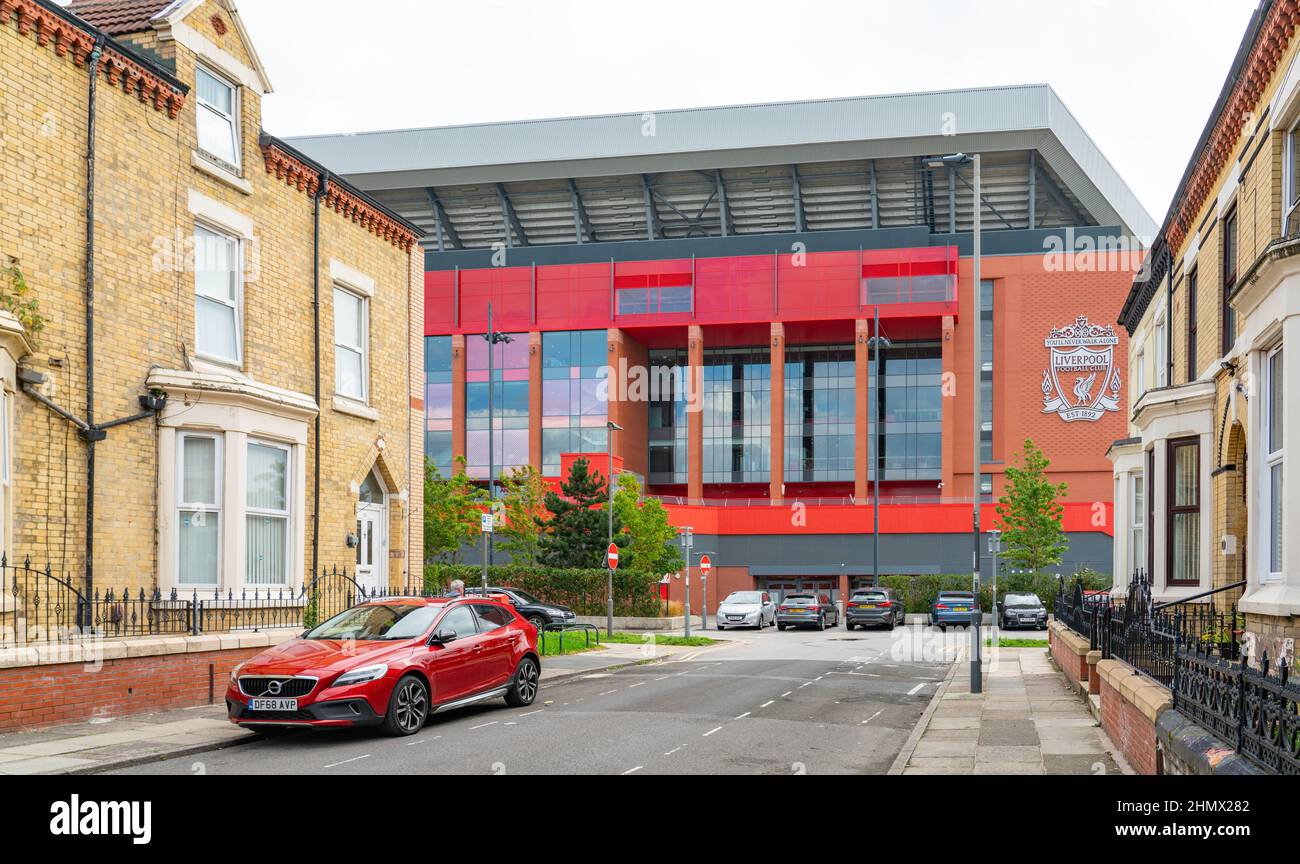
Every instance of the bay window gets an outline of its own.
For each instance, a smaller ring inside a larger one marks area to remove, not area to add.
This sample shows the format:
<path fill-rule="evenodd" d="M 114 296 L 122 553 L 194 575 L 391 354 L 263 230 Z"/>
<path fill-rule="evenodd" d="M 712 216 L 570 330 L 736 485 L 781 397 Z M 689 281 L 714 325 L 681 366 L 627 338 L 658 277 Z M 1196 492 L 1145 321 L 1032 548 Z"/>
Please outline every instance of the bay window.
<path fill-rule="evenodd" d="M 1263 439 L 1264 443 L 1266 475 L 1262 490 L 1266 500 L 1265 517 L 1268 533 L 1266 539 L 1267 566 L 1264 577 L 1269 580 L 1281 580 L 1283 576 L 1283 490 L 1284 470 L 1283 427 L 1284 397 L 1283 362 L 1283 348 L 1279 346 L 1269 353 L 1265 363 Z"/>
<path fill-rule="evenodd" d="M 1195 437 L 1168 441 L 1166 523 L 1167 535 L 1167 585 L 1194 585 L 1200 582 L 1200 505 L 1201 501 L 1200 464 L 1200 439 Z"/>
<path fill-rule="evenodd" d="M 368 376 L 367 340 L 368 336 L 368 304 L 367 299 L 338 287 L 334 288 L 336 376 L 335 394 L 361 402 L 367 402 Z"/>
<path fill-rule="evenodd" d="M 241 364 L 241 245 L 239 239 L 197 224 L 194 245 L 196 350 L 199 355 L 223 363 L 237 366 Z"/>
<path fill-rule="evenodd" d="M 1146 555 L 1146 541 L 1145 537 L 1146 513 L 1145 476 L 1139 473 L 1130 474 L 1131 482 L 1131 505 L 1130 510 L 1131 518 L 1130 551 L 1130 574 L 1144 564 Z"/>
<path fill-rule="evenodd" d="M 221 541 L 221 486 L 222 438 L 218 435 L 183 433 L 178 439 L 178 517 L 179 531 L 178 554 L 178 581 L 180 585 L 206 586 L 218 584 Z"/>
<path fill-rule="evenodd" d="M 247 453 L 246 521 L 246 582 L 253 585 L 286 585 L 289 577 L 288 563 L 289 514 L 289 449 L 283 446 L 259 442 L 249 442 Z"/>
<path fill-rule="evenodd" d="M 198 65 L 196 69 L 196 117 L 198 146 L 202 152 L 236 169 L 240 167 L 240 142 L 238 116 L 238 89 L 234 84 Z"/>

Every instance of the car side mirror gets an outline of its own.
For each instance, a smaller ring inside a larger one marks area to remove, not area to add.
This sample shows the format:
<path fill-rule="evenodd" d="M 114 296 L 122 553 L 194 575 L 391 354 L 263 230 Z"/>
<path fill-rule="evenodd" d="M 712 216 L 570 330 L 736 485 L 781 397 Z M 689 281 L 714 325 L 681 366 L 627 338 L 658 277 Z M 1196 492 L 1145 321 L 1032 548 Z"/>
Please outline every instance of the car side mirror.
<path fill-rule="evenodd" d="M 431 639 L 431 644 L 443 645 L 454 641 L 459 637 L 456 630 L 449 628 L 444 628 L 435 632 Z"/>

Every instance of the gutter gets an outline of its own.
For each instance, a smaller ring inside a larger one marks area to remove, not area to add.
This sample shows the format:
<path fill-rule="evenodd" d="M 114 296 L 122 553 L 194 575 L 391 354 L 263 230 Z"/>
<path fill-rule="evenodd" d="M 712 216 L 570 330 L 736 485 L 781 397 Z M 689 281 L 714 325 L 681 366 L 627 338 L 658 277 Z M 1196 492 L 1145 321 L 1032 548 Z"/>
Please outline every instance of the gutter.
<path fill-rule="evenodd" d="M 321 333 L 320 304 L 320 228 L 321 204 L 331 180 L 329 170 L 320 168 L 320 179 L 316 193 L 313 197 L 313 312 L 314 398 L 318 409 L 314 420 L 315 430 L 315 445 L 313 449 L 312 557 L 311 562 L 311 572 L 314 579 L 319 563 L 319 534 L 320 526 L 319 509 L 320 503 L 322 431 L 321 412 L 321 356 L 320 341 Z"/>

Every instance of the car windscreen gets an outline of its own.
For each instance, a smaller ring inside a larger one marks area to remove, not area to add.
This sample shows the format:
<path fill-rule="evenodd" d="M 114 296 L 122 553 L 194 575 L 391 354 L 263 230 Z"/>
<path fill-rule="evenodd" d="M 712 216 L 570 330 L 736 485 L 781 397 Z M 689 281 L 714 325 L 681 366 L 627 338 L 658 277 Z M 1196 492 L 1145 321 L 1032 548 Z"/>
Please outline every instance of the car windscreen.
<path fill-rule="evenodd" d="M 1007 594 L 1004 599 L 1004 605 L 1011 606 L 1038 607 L 1043 605 L 1040 599 L 1036 594 Z"/>
<path fill-rule="evenodd" d="M 331 639 L 350 639 L 359 641 L 376 640 L 398 640 L 414 638 L 423 634 L 431 625 L 439 610 L 440 606 L 407 604 L 397 605 L 369 604 L 352 608 L 337 615 L 309 631 L 304 638 L 316 640 Z"/>
<path fill-rule="evenodd" d="M 851 595 L 851 600 L 856 601 L 864 601 L 875 602 L 887 600 L 887 595 L 883 592 L 858 592 Z"/>
<path fill-rule="evenodd" d="M 723 604 L 751 605 L 761 603 L 761 594 L 758 592 L 743 592 L 734 592 L 726 597 Z"/>
<path fill-rule="evenodd" d="M 518 589 L 510 588 L 510 593 L 522 603 L 530 605 L 542 605 L 542 601 L 526 592 Z"/>
<path fill-rule="evenodd" d="M 938 596 L 938 600 L 959 601 L 973 601 L 973 594 L 965 592 L 941 592 Z"/>
<path fill-rule="evenodd" d="M 791 595 L 786 597 L 783 602 L 787 605 L 803 606 L 808 605 L 817 605 L 818 601 L 817 597 L 810 595 Z"/>

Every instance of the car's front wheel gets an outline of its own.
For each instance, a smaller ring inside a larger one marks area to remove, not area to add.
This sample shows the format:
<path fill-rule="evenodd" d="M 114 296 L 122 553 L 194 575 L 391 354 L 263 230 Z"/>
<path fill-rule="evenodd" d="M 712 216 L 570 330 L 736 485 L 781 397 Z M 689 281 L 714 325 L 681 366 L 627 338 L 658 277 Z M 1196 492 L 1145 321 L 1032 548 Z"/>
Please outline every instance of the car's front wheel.
<path fill-rule="evenodd" d="M 418 732 L 423 726 L 429 714 L 429 696 L 425 685 L 416 675 L 407 675 L 400 679 L 390 695 L 388 708 L 383 725 L 383 730 L 386 734 L 394 736 L 407 736 Z"/>
<path fill-rule="evenodd" d="M 548 621 L 539 615 L 533 615 L 528 617 L 528 621 L 540 634 Z"/>
<path fill-rule="evenodd" d="M 521 660 L 505 696 L 506 703 L 513 707 L 524 707 L 532 704 L 537 694 L 540 674 L 539 668 L 535 660 L 530 657 L 526 657 Z"/>

